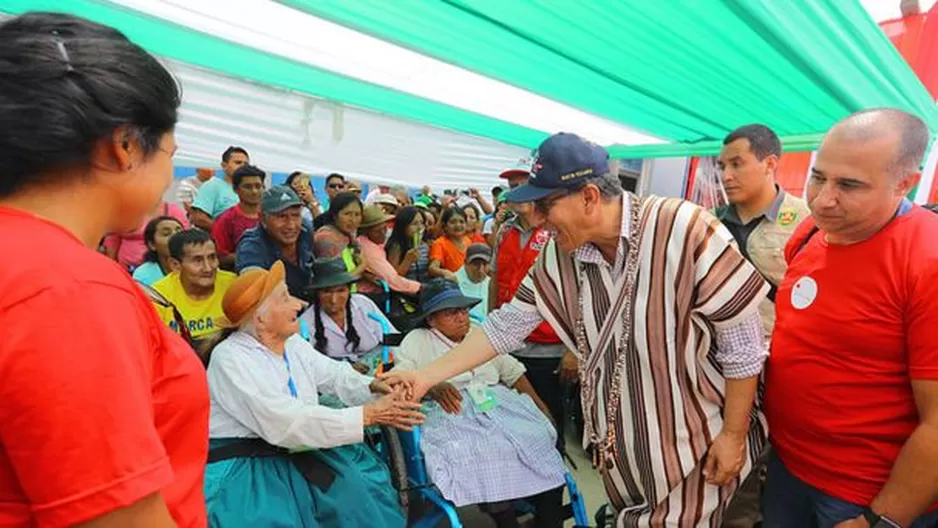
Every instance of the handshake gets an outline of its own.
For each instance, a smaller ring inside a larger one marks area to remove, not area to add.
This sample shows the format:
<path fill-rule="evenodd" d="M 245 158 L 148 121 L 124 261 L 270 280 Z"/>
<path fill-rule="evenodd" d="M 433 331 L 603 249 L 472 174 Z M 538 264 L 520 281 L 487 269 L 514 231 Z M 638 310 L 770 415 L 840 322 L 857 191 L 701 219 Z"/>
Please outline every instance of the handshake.
<path fill-rule="evenodd" d="M 407 431 L 423 422 L 425 416 L 419 410 L 421 406 L 420 400 L 427 392 L 419 380 L 419 373 L 412 371 L 394 371 L 381 375 L 373 381 L 370 387 L 372 393 L 383 394 L 380 398 L 366 403 L 363 407 L 363 426 L 380 425 L 388 426 Z"/>

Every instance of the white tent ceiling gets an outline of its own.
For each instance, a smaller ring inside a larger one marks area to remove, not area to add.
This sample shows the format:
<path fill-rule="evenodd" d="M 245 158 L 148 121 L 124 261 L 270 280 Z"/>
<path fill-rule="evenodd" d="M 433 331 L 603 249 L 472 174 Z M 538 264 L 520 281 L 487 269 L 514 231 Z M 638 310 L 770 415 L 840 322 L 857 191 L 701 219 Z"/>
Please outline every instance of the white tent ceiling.
<path fill-rule="evenodd" d="M 487 186 L 496 182 L 497 172 L 529 154 L 526 149 L 495 141 L 405 120 L 211 72 L 178 62 L 166 61 L 182 83 L 184 97 L 178 130 L 180 149 L 177 164 L 184 166 L 217 166 L 220 154 L 230 144 L 242 145 L 252 153 L 253 161 L 269 171 L 341 172 L 366 181 L 383 181 L 418 186 L 428 184 L 437 188 L 461 185 Z M 600 142 L 636 144 L 662 143 L 659 139 L 524 90 L 448 64 L 305 13 L 292 10 L 273 0 L 226 0 L 223 10 L 217 0 L 112 0 L 104 1 L 296 61 L 536 130 L 548 132 L 567 130 L 578 132 Z M 898 0 L 860 0 L 875 21 L 898 16 Z M 922 0 L 925 10 L 936 0 Z"/>
<path fill-rule="evenodd" d="M 314 173 L 340 172 L 365 181 L 397 183 L 418 187 L 424 185 L 443 188 L 465 185 L 484 187 L 496 184 L 498 173 L 529 154 L 526 149 L 342 105 L 275 88 L 231 78 L 174 61 L 165 61 L 183 86 L 183 100 L 177 132 L 178 149 L 176 165 L 218 167 L 221 153 L 230 145 L 241 145 L 251 153 L 252 162 L 266 170 L 276 172 L 299 170 Z"/>

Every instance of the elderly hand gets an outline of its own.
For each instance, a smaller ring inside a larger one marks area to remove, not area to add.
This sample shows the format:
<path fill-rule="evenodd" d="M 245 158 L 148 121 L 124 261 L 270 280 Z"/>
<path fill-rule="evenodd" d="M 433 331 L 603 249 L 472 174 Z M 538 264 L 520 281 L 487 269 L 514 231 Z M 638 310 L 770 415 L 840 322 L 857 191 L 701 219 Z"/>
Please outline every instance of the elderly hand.
<path fill-rule="evenodd" d="M 722 430 L 715 438 L 708 451 L 703 473 L 707 483 L 718 486 L 722 486 L 738 475 L 744 465 L 746 440 L 746 434 L 733 433 Z"/>
<path fill-rule="evenodd" d="M 417 401 L 421 400 L 431 387 L 423 378 L 422 373 L 418 371 L 396 370 L 381 374 L 377 377 L 396 390 L 403 390 L 407 398 L 413 401 Z"/>
<path fill-rule="evenodd" d="M 448 382 L 444 382 L 435 386 L 428 391 L 428 396 L 441 405 L 444 411 L 451 414 L 458 414 L 461 410 L 461 406 L 462 396 L 458 389 Z"/>
<path fill-rule="evenodd" d="M 421 424 L 425 417 L 419 410 L 421 406 L 419 402 L 410 401 L 402 398 L 402 392 L 392 392 L 376 400 L 366 403 L 363 407 L 363 426 L 378 425 L 385 425 L 408 431 L 412 430 L 413 426 Z"/>
<path fill-rule="evenodd" d="M 394 392 L 393 388 L 384 381 L 376 378 L 370 383 L 369 388 L 371 393 L 376 394 L 390 394 Z M 360 363 L 356 363 L 356 365 L 364 365 L 367 370 L 367 365 Z"/>

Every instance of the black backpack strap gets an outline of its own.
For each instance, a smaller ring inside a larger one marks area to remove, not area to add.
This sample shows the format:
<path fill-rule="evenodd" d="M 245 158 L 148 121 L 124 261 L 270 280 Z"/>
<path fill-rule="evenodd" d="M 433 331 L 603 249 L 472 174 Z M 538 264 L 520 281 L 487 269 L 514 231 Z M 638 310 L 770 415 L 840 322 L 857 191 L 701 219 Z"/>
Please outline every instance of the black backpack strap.
<path fill-rule="evenodd" d="M 792 254 L 792 259 L 803 250 L 813 237 L 819 230 L 819 229 L 815 224 L 807 234 L 799 243 Z"/>

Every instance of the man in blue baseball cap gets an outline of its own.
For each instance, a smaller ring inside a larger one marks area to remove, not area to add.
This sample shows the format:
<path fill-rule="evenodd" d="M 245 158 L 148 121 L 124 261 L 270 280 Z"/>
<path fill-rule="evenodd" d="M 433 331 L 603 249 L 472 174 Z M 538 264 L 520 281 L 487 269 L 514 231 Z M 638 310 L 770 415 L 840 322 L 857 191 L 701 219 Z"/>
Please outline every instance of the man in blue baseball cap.
<path fill-rule="evenodd" d="M 586 439 L 601 471 L 617 526 L 720 525 L 730 499 L 762 450 L 766 432 L 763 418 L 754 405 L 758 381 L 767 355 L 758 308 L 768 289 L 759 272 L 739 253 L 728 230 L 703 208 L 677 198 L 639 197 L 624 191 L 604 148 L 573 134 L 561 133 L 544 140 L 536 153 L 529 182 L 510 191 L 506 199 L 513 202 L 532 202 L 544 225 L 555 233 L 509 303 L 492 312 L 484 324 L 447 355 L 416 372 L 394 371 L 386 376 L 391 383 L 408 385 L 413 397 L 420 397 L 432 386 L 501 354 L 519 349 L 530 332 L 545 320 L 578 358 Z"/>

